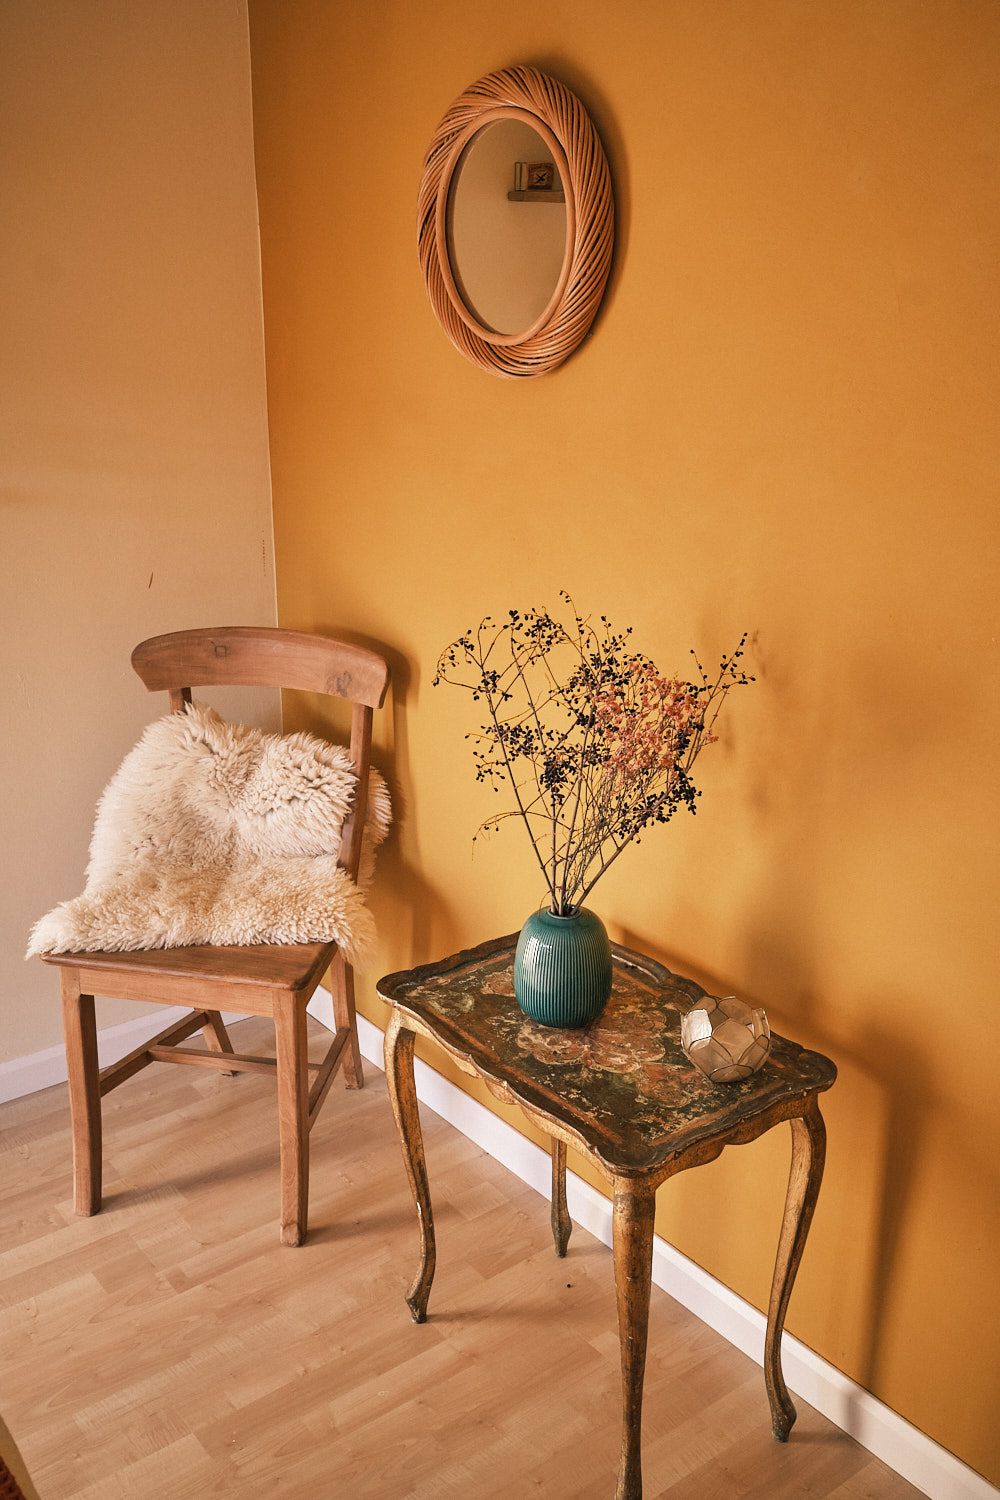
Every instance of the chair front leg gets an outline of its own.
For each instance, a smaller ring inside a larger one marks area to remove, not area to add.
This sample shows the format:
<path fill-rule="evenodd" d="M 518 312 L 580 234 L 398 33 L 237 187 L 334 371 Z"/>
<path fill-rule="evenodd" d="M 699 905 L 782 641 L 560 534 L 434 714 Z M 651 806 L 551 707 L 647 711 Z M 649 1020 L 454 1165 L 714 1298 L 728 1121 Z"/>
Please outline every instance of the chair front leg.
<path fill-rule="evenodd" d="M 72 1127 L 74 1175 L 74 1210 L 79 1215 L 90 1216 L 100 1211 L 102 1196 L 102 1123 L 94 996 L 80 994 L 76 970 L 61 969 L 62 1006 Z"/>
<path fill-rule="evenodd" d="M 297 1246 L 303 1242 L 307 1228 L 309 1173 L 309 1133 L 308 1104 L 309 1084 L 305 1001 L 296 992 L 281 992 L 275 996 L 274 1012 L 277 1064 L 277 1091 L 281 1184 L 281 1208 L 280 1237 L 283 1244 Z"/>

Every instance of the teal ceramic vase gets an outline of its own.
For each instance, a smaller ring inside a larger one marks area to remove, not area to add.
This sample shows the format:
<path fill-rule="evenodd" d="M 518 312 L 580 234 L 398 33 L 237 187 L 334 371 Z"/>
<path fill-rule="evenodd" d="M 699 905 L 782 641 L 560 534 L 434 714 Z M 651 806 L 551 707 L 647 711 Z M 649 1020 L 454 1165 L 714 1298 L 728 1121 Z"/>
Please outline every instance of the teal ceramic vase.
<path fill-rule="evenodd" d="M 596 1018 L 605 1007 L 612 989 L 612 966 L 610 942 L 602 922 L 593 912 L 581 907 L 564 917 L 547 910 L 535 911 L 526 921 L 519 935 L 514 962 L 514 991 L 519 1006 L 531 1019 L 551 1027 L 582 1027 Z"/>

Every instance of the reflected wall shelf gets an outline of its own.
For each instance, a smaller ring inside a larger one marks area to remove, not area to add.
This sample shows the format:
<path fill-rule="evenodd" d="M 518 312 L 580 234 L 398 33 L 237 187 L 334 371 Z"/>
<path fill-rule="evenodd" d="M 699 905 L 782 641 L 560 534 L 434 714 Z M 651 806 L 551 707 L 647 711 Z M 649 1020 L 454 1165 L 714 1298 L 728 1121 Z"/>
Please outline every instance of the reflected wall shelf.
<path fill-rule="evenodd" d="M 565 203 L 565 193 L 561 190 L 527 189 L 529 190 L 510 190 L 507 194 L 508 201 L 515 202 L 538 202 Z"/>

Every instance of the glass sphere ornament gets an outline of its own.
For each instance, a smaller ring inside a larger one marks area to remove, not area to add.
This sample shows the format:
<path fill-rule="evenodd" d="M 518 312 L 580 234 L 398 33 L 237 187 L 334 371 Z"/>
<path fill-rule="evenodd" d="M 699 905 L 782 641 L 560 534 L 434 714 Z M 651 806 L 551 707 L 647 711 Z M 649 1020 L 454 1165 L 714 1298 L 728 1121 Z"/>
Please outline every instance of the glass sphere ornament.
<path fill-rule="evenodd" d="M 732 995 L 720 998 L 706 996 L 704 1001 L 683 1016 L 681 1022 L 681 1041 L 683 1050 L 688 1059 L 714 1083 L 736 1082 L 748 1077 L 762 1065 L 770 1051 L 770 1032 L 764 1009 L 750 1007 Z"/>

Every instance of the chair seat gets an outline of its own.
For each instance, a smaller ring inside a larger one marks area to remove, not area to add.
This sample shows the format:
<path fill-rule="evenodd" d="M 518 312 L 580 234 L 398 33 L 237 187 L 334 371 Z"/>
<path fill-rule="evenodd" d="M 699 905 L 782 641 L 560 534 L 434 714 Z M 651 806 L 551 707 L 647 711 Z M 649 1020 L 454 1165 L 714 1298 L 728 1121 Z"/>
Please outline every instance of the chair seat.
<path fill-rule="evenodd" d="M 336 943 L 309 943 L 297 945 L 196 946 L 122 952 L 92 951 L 40 955 L 48 963 L 91 971 L 100 970 L 121 974 L 136 973 L 227 984 L 237 983 L 295 991 L 305 989 L 322 974 L 336 951 Z"/>

